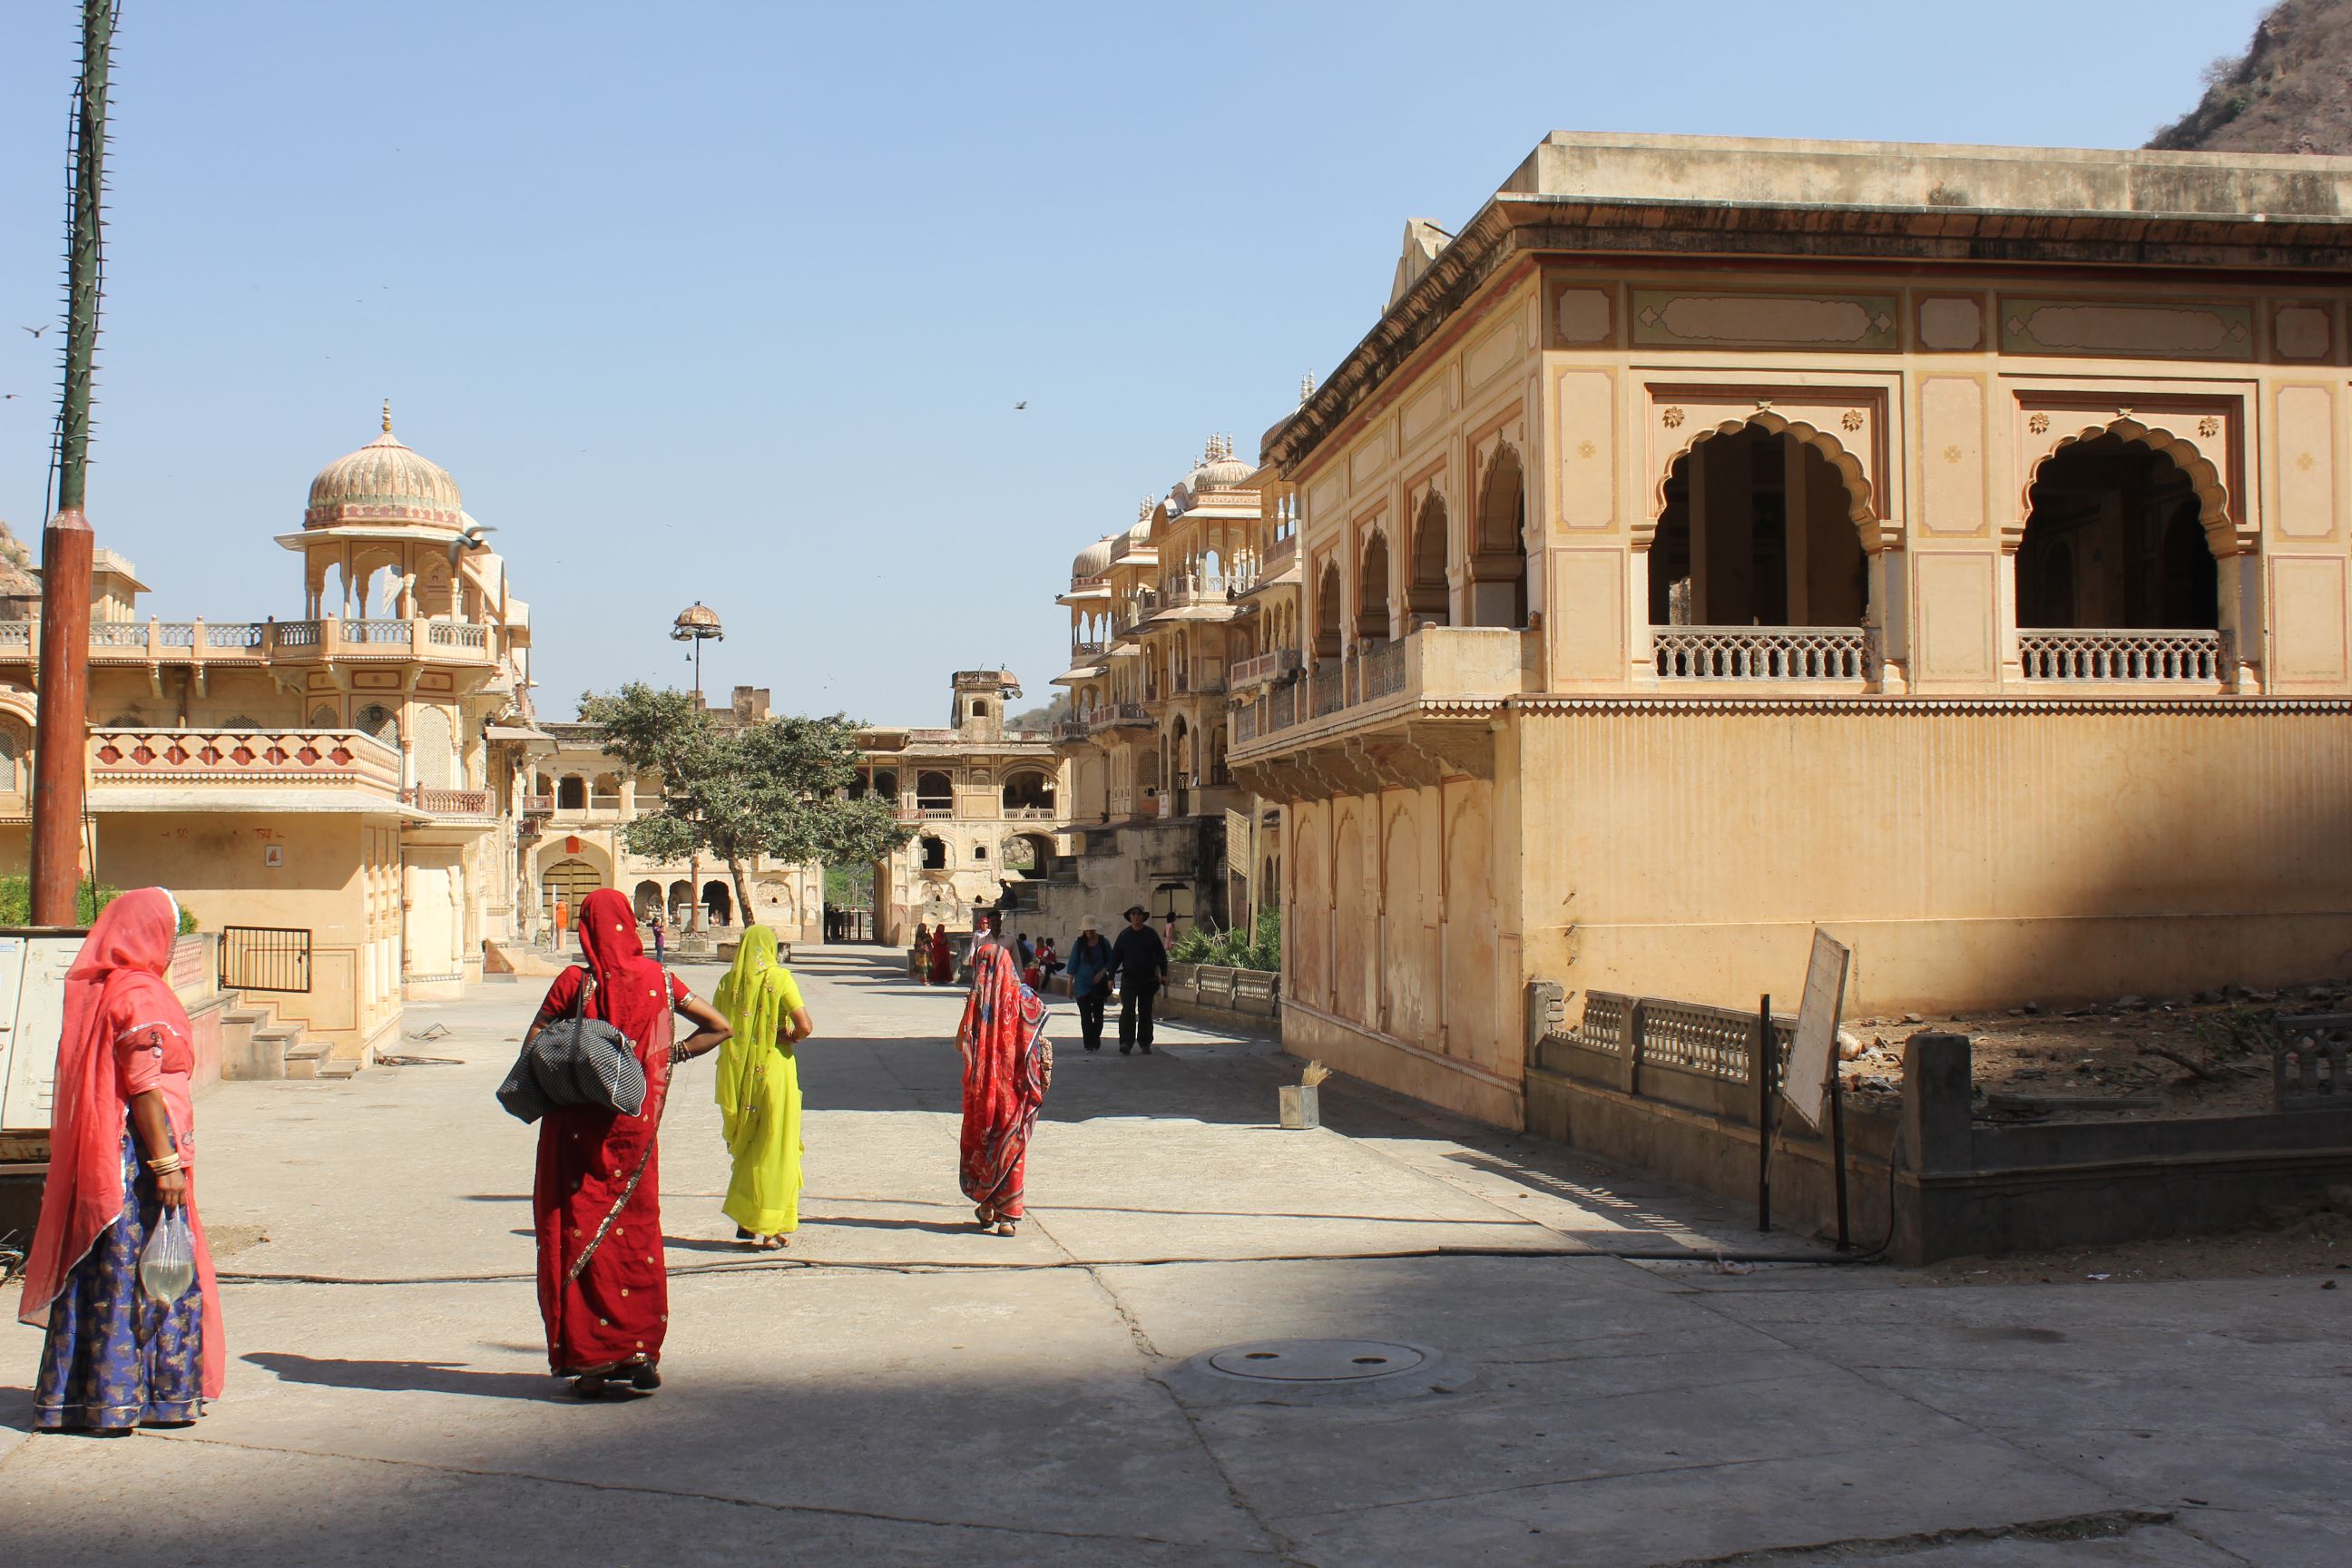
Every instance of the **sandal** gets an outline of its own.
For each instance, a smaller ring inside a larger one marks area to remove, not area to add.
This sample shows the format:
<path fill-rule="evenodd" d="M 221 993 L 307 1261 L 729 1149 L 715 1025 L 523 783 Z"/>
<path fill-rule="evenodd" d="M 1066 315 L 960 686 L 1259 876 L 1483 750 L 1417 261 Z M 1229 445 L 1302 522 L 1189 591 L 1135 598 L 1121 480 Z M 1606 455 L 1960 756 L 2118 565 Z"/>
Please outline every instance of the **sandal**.
<path fill-rule="evenodd" d="M 637 1390 L 649 1392 L 661 1387 L 662 1380 L 656 1364 L 652 1363 L 644 1363 L 630 1369 L 629 1380 L 632 1387 Z"/>
<path fill-rule="evenodd" d="M 609 1391 L 608 1376 L 603 1373 L 581 1374 L 573 1380 L 571 1391 L 575 1397 L 587 1401 L 602 1399 Z"/>
<path fill-rule="evenodd" d="M 975 1208 L 976 1221 L 983 1229 L 997 1223 L 997 1215 L 993 1210 L 983 1205 Z"/>
<path fill-rule="evenodd" d="M 1013 1237 L 1016 1233 L 1014 1220 L 999 1219 L 994 1225 L 994 1234 L 999 1237 Z"/>
<path fill-rule="evenodd" d="M 757 1250 L 765 1251 L 780 1251 L 788 1248 L 791 1240 L 788 1236 L 780 1233 L 761 1238 L 757 1244 Z"/>

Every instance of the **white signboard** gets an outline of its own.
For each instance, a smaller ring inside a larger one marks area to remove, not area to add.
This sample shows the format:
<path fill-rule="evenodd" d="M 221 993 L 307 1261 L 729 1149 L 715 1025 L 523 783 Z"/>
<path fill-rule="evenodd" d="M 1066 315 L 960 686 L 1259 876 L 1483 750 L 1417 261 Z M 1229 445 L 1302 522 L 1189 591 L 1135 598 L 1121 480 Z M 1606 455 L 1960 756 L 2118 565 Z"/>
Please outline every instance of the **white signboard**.
<path fill-rule="evenodd" d="M 1824 1095 L 1836 1060 L 1836 1038 L 1851 955 L 1849 949 L 1816 929 L 1796 1030 L 1792 1041 L 1781 1091 L 1788 1105 L 1817 1130 L 1822 1125 Z"/>

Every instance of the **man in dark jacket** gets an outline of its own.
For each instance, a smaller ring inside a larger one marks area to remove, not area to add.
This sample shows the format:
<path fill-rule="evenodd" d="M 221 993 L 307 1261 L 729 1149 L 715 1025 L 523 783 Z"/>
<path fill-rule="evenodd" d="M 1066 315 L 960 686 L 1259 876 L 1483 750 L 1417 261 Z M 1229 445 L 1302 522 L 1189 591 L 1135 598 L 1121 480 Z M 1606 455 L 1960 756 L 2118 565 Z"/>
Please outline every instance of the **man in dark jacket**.
<path fill-rule="evenodd" d="M 1139 904 L 1124 911 L 1128 925 L 1112 944 L 1112 966 L 1118 973 L 1121 994 L 1119 1027 L 1121 1054 L 1129 1054 L 1139 1044 L 1145 1054 L 1151 1054 L 1153 1036 L 1152 1002 L 1168 973 L 1169 964 L 1166 946 L 1149 924 L 1149 912 Z"/>

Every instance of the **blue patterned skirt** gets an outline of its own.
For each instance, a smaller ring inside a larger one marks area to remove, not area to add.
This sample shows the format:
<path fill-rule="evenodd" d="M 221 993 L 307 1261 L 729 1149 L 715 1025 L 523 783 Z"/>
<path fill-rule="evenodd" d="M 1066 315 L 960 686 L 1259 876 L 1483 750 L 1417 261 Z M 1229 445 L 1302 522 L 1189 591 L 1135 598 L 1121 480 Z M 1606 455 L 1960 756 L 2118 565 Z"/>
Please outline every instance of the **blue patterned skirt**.
<path fill-rule="evenodd" d="M 50 1321 L 37 1385 L 35 1428 L 121 1430 L 144 1423 L 186 1423 L 202 1415 L 202 1292 L 194 1287 L 168 1306 L 150 1300 L 140 1289 L 137 1266 L 152 1225 L 161 1219 L 161 1205 L 128 1129 L 121 1142 L 125 1198 L 123 1209 L 75 1268 L 50 1310 Z"/>

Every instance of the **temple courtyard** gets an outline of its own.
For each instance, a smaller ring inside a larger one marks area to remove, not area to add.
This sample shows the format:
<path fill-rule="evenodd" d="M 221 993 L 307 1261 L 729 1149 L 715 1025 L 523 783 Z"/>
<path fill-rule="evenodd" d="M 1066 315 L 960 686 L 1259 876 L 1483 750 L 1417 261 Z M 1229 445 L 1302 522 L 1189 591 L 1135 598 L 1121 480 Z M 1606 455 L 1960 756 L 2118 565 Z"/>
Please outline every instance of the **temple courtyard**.
<path fill-rule="evenodd" d="M 1319 1131 L 1278 1129 L 1276 1089 L 1299 1069 L 1271 1043 L 1171 1026 L 1152 1058 L 1083 1054 L 1066 1003 L 1055 1014 L 1058 1074 L 1029 1163 L 1032 1218 L 1012 1240 L 980 1234 L 955 1189 L 958 992 L 925 991 L 875 949 L 803 949 L 797 966 L 820 1037 L 803 1049 L 809 1190 L 791 1251 L 755 1258 L 733 1247 L 709 1060 L 691 1065 L 662 1141 L 673 1321 L 658 1394 L 583 1405 L 546 1373 L 532 1289 L 529 1194 L 534 1136 L 492 1100 L 540 983 L 472 985 L 458 1001 L 409 1006 L 399 1064 L 345 1081 L 227 1083 L 199 1102 L 203 1209 L 224 1274 L 231 1361 L 227 1396 L 196 1429 L 109 1440 L 26 1434 L 37 1334 L 12 1325 L 0 1363 L 0 1538 L 21 1563 L 552 1563 L 1559 1564 L 2295 1565 L 2352 1560 L 2352 1513 L 2343 1503 L 2349 1289 L 2309 1267 L 2161 1280 L 2062 1261 L 1985 1271 L 1839 1265 L 1724 1206 L 1334 1079 Z M 1202 1367 L 1202 1352 L 1305 1340 L 1360 1342 L 1332 1350 L 1245 1349 Z"/>

